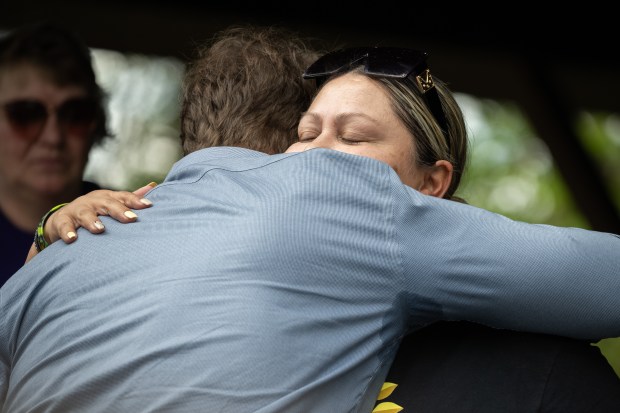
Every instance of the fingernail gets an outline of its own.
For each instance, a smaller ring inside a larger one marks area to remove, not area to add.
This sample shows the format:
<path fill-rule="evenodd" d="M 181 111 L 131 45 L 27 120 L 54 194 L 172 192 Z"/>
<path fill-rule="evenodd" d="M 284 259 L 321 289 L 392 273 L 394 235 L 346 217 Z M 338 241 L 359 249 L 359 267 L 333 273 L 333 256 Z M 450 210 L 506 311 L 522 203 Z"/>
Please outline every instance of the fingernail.
<path fill-rule="evenodd" d="M 103 223 L 99 221 L 95 221 L 94 224 L 94 225 L 97 229 L 102 230 L 104 229 L 104 227 Z"/>
<path fill-rule="evenodd" d="M 69 239 L 73 239 L 77 237 L 76 236 L 75 232 L 71 231 L 66 234 Z"/>
<path fill-rule="evenodd" d="M 132 211 L 125 211 L 124 214 L 127 218 L 133 219 L 137 218 L 137 215 Z"/>
<path fill-rule="evenodd" d="M 145 205 L 150 206 L 152 205 L 152 202 L 149 200 L 145 198 L 143 198 L 139 200 L 141 201 L 140 202 Z"/>
<path fill-rule="evenodd" d="M 158 185 L 157 182 L 153 182 L 155 181 L 151 182 L 147 185 L 153 187 L 154 187 Z"/>

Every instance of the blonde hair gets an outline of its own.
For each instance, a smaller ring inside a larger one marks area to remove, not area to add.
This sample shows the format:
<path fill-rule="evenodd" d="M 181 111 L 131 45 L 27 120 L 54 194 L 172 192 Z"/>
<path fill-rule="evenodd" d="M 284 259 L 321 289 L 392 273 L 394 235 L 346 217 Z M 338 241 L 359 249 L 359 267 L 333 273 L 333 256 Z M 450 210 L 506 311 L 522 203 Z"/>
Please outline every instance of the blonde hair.
<path fill-rule="evenodd" d="M 404 79 L 376 78 L 388 91 L 395 112 L 414 137 L 414 141 L 416 157 L 414 161 L 420 166 L 433 166 L 437 160 L 447 160 L 453 165 L 452 179 L 444 198 L 465 202 L 461 199 L 454 196 L 468 162 L 468 141 L 467 132 L 462 112 L 452 93 L 444 82 L 436 78 L 433 79 L 440 99 L 442 109 L 446 118 L 445 132 L 440 126 L 417 89 L 415 80 L 408 78 Z"/>

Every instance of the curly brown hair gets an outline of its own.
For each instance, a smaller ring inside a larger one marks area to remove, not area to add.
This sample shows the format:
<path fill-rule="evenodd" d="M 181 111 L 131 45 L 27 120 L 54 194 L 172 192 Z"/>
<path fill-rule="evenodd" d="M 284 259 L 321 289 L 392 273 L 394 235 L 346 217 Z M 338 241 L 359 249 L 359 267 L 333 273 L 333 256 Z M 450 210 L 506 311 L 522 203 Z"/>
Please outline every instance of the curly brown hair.
<path fill-rule="evenodd" d="M 271 154 L 284 152 L 296 139 L 296 129 L 301 112 L 307 109 L 315 92 L 315 84 L 302 80 L 302 74 L 306 67 L 319 57 L 319 53 L 311 48 L 308 42 L 290 30 L 276 27 L 234 26 L 220 32 L 210 42 L 199 49 L 197 58 L 189 64 L 182 86 L 181 141 L 185 154 L 207 147 L 218 146 L 235 146 L 248 148 Z"/>

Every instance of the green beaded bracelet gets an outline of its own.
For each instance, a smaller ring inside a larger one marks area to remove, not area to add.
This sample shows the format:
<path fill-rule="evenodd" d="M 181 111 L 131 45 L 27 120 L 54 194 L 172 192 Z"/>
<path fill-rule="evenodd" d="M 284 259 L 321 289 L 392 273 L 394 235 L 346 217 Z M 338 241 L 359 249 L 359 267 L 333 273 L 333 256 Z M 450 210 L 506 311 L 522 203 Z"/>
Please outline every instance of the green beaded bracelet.
<path fill-rule="evenodd" d="M 35 232 L 34 242 L 36 250 L 40 252 L 44 249 L 49 245 L 44 236 L 44 228 L 45 224 L 48 219 L 54 212 L 68 204 L 69 203 L 63 203 L 54 207 L 47 212 L 41 219 Z"/>

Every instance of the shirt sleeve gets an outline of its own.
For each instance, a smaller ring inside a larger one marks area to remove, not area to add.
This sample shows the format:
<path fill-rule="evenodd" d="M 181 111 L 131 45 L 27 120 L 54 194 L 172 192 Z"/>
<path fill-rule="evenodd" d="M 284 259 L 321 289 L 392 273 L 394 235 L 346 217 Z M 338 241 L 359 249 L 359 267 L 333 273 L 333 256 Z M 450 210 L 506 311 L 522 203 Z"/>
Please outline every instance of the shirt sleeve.
<path fill-rule="evenodd" d="M 10 368 L 9 361 L 8 346 L 9 338 L 4 315 L 0 319 L 0 411 L 3 411 L 4 406 L 8 389 L 9 375 Z M 0 314 L 5 314 L 5 304 L 3 300 L 3 291 L 0 287 L 0 310 Z"/>
<path fill-rule="evenodd" d="M 567 228 L 520 222 L 473 206 L 426 196 L 408 189 L 400 194 L 406 199 L 397 200 L 395 226 L 401 251 L 403 280 L 411 296 L 412 314 L 425 322 L 436 320 L 468 320 L 499 328 L 545 333 L 592 340 L 620 336 L 620 239 L 619 235 L 575 228 Z"/>

